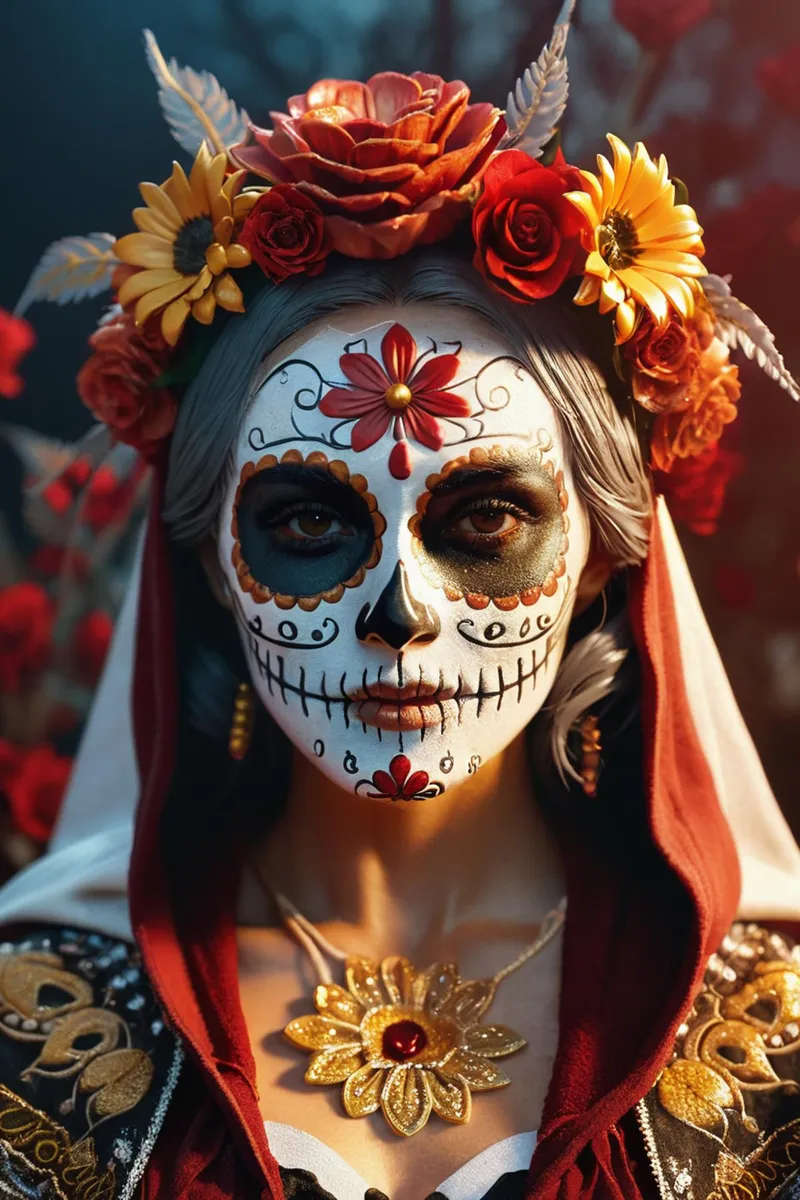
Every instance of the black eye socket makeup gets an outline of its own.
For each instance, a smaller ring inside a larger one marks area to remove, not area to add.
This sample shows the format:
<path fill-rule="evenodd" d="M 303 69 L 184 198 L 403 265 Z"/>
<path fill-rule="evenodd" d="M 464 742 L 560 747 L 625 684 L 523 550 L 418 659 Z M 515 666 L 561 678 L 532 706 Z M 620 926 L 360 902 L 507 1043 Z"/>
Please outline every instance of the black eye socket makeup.
<path fill-rule="evenodd" d="M 549 585 L 554 572 L 559 572 L 566 545 L 566 495 L 560 478 L 538 449 L 506 456 L 498 446 L 480 464 L 463 459 L 447 465 L 439 475 L 428 479 L 429 489 L 420 501 L 421 516 L 411 525 L 416 538 L 415 550 L 432 582 L 435 576 L 447 593 L 456 596 L 471 594 L 493 599 L 525 595 Z"/>
<path fill-rule="evenodd" d="M 335 464 L 316 465 L 276 461 L 275 465 L 255 471 L 240 487 L 235 510 L 240 555 L 255 583 L 272 593 L 298 597 L 317 596 L 350 581 L 369 563 L 376 545 L 375 508 L 370 506 L 365 480 L 360 476 L 340 478 L 330 470 Z"/>

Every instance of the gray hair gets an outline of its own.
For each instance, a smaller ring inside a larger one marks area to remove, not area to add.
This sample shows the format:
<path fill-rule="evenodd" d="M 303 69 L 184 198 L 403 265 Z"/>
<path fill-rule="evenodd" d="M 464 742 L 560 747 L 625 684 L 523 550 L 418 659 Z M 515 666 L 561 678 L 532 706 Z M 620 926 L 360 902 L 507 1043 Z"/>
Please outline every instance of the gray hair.
<path fill-rule="evenodd" d="M 182 546 L 198 544 L 214 529 L 230 466 L 231 453 L 262 361 L 286 339 L 309 324 L 345 308 L 372 303 L 401 307 L 420 302 L 468 309 L 484 317 L 531 372 L 552 405 L 563 430 L 575 484 L 587 509 L 594 545 L 606 555 L 613 570 L 637 564 L 647 556 L 653 499 L 636 424 L 636 408 L 614 377 L 608 347 L 611 335 L 607 320 L 574 307 L 559 297 L 530 306 L 516 305 L 491 292 L 469 262 L 456 254 L 428 250 L 388 262 L 331 261 L 324 276 L 310 280 L 290 280 L 277 287 L 266 286 L 249 306 L 246 318 L 231 317 L 182 401 L 170 453 L 164 517 L 173 541 Z M 548 699 L 550 754 L 561 776 L 576 775 L 568 756 L 568 736 L 584 712 L 626 686 L 621 668 L 630 642 L 624 611 L 575 643 L 563 660 Z"/>

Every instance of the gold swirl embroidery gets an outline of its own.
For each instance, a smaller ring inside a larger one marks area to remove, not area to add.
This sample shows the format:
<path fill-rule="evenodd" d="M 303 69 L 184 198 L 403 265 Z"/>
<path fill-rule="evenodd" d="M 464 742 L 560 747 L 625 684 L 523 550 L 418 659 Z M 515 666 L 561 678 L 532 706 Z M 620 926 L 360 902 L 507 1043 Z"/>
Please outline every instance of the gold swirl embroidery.
<path fill-rule="evenodd" d="M 704 987 L 680 1033 L 674 1060 L 663 1070 L 657 1085 L 657 1098 L 664 1109 L 679 1120 L 720 1137 L 725 1143 L 729 1130 L 729 1111 L 737 1114 L 746 1133 L 758 1134 L 758 1126 L 745 1107 L 747 1093 L 776 1091 L 799 1092 L 800 1086 L 795 1080 L 780 1078 L 771 1060 L 800 1050 L 800 961 L 784 939 L 753 926 L 734 928 L 743 935 L 740 942 L 729 936 L 724 945 L 728 959 L 716 954 L 711 960 Z"/>
<path fill-rule="evenodd" d="M 118 1116 L 134 1107 L 148 1091 L 155 1071 L 148 1053 L 132 1047 L 129 1026 L 118 1014 L 108 1009 L 93 1006 L 93 989 L 87 981 L 64 968 L 63 960 L 56 954 L 32 951 L 0 957 L 0 1032 L 16 1040 L 39 1043 L 40 1048 L 36 1059 L 20 1073 L 24 1082 L 37 1075 L 49 1078 L 75 1078 L 72 1096 L 62 1104 L 62 1112 L 74 1111 L 79 1093 L 86 1096 L 86 1122 L 89 1130 L 110 1117 Z"/>
<path fill-rule="evenodd" d="M 715 1177 L 716 1187 L 708 1196 L 706 1200 L 758 1200 L 769 1195 L 774 1186 L 785 1181 L 800 1165 L 800 1122 L 793 1122 L 790 1126 L 778 1132 L 743 1164 L 736 1157 L 723 1153 L 716 1165 Z"/>
<path fill-rule="evenodd" d="M 66 1191 L 71 1200 L 115 1200 L 115 1173 L 113 1165 L 101 1171 L 91 1137 L 73 1144 L 65 1130 L 43 1113 L 29 1105 L 0 1083 L 0 1135 L 14 1151 L 20 1153 L 24 1161 L 47 1174 Z"/>

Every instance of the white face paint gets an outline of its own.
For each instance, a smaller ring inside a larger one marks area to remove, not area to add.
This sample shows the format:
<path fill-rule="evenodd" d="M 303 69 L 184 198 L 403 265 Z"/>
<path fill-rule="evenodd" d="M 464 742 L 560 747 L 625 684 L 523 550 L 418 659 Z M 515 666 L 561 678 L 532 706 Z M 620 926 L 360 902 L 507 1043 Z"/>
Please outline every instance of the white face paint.
<path fill-rule="evenodd" d="M 587 516 L 575 493 L 554 411 L 537 384 L 487 324 L 468 312 L 419 305 L 400 310 L 370 307 L 348 313 L 338 328 L 316 324 L 271 355 L 235 448 L 235 469 L 222 506 L 218 547 L 256 691 L 297 748 L 340 786 L 377 799 L 419 801 L 437 796 L 505 748 L 534 716 L 547 697 L 562 655 L 577 585 L 590 546 Z"/>

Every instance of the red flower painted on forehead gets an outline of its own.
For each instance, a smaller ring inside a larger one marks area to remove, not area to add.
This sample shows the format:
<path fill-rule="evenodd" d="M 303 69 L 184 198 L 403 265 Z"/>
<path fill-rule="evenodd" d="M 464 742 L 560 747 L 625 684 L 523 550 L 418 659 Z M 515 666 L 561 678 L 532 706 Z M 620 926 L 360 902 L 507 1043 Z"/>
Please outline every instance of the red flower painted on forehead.
<path fill-rule="evenodd" d="M 381 343 L 382 364 L 369 353 L 346 353 L 340 357 L 340 368 L 350 383 L 344 386 L 331 388 L 322 399 L 319 409 L 327 416 L 355 419 L 351 437 L 352 448 L 356 451 L 365 450 L 381 438 L 391 427 L 397 444 L 390 455 L 389 470 L 395 478 L 408 478 L 411 469 L 408 437 L 437 451 L 443 445 L 443 431 L 437 417 L 467 417 L 471 411 L 469 401 L 444 389 L 456 374 L 459 363 L 458 354 L 426 355 L 418 356 L 416 342 L 408 330 L 395 322 L 384 336 Z"/>

